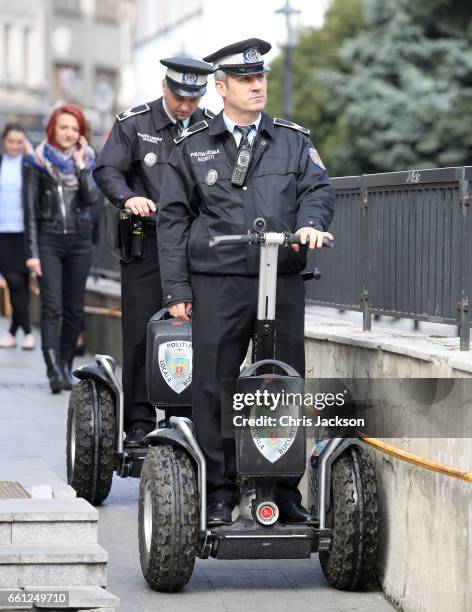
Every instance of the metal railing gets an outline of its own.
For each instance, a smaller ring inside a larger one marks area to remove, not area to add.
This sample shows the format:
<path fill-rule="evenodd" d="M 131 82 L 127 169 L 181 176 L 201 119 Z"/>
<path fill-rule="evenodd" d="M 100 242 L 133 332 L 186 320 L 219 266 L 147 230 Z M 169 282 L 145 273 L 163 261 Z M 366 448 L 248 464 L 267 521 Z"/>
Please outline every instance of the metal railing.
<path fill-rule="evenodd" d="M 91 272 L 89 273 L 93 276 L 106 278 L 117 281 L 120 281 L 120 267 L 119 260 L 111 252 L 107 238 L 106 214 L 102 214 L 99 221 L 98 235 L 98 239 L 94 246 Z"/>
<path fill-rule="evenodd" d="M 363 312 L 364 330 L 370 330 L 372 314 L 404 317 L 459 326 L 461 350 L 470 350 L 469 296 L 471 291 L 471 216 L 469 210 L 470 180 L 472 176 L 472 167 L 462 167 L 412 171 L 338 178 L 333 179 L 336 196 L 336 214 L 330 230 L 335 236 L 335 249 L 309 254 L 310 266 L 315 262 L 322 269 L 323 277 L 315 284 L 307 287 L 307 300 L 313 304 Z"/>
<path fill-rule="evenodd" d="M 322 271 L 322 279 L 307 285 L 307 301 L 318 305 L 363 312 L 363 330 L 370 330 L 372 314 L 459 325 L 461 351 L 470 349 L 469 299 L 472 283 L 472 222 L 469 209 L 472 166 L 467 166 L 334 178 L 333 183 L 336 194 L 336 213 L 330 230 L 335 236 L 335 248 L 320 250 L 309 254 L 309 268 L 318 265 Z M 102 217 L 100 239 L 95 248 L 93 274 L 119 280 L 119 262 L 110 253 L 106 240 L 105 221 Z"/>

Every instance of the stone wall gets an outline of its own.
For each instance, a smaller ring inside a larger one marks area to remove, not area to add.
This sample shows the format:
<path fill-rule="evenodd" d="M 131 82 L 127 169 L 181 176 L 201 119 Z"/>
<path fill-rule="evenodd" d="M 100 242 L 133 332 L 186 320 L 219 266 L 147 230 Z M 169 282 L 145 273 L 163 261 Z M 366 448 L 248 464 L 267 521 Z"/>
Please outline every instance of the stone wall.
<path fill-rule="evenodd" d="M 464 612 L 472 609 L 472 484 L 416 467 L 368 447 L 376 465 L 382 518 L 379 558 L 380 582 L 387 596 L 404 611 L 411 612 Z M 442 340 L 402 333 L 364 333 L 354 326 L 307 317 L 307 377 L 374 377 L 396 378 L 471 377 L 472 355 L 458 352 L 458 339 L 452 338 Z M 413 405 L 396 398 L 390 400 L 394 409 L 393 428 L 396 420 L 402 438 L 389 438 L 384 441 L 395 447 L 438 462 L 465 470 L 472 470 L 472 438 L 430 438 L 408 437 L 421 433 L 424 414 Z M 472 429 L 472 415 L 458 385 L 447 401 L 451 419 L 459 419 L 465 429 Z"/>

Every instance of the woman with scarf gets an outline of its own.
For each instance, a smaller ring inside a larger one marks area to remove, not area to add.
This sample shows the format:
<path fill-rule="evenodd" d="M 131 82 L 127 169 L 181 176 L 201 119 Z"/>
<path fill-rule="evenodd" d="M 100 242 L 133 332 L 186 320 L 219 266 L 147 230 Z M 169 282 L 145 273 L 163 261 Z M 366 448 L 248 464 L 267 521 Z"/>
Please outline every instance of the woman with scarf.
<path fill-rule="evenodd" d="M 42 348 L 52 393 L 58 393 L 65 389 L 71 389 L 75 381 L 71 373 L 72 363 L 81 326 L 86 282 L 92 260 L 92 209 L 100 204 L 101 198 L 91 174 L 95 164 L 94 152 L 85 139 L 86 122 L 83 114 L 79 108 L 73 105 L 63 105 L 55 110 L 50 117 L 46 129 L 46 138 L 35 150 L 29 160 L 32 177 L 28 182 L 26 220 L 27 267 L 37 275 L 40 287 L 41 311 L 41 334 Z"/>
<path fill-rule="evenodd" d="M 3 154 L 0 158 L 0 272 L 4 277 L 9 290 L 12 309 L 12 321 L 8 332 L 0 338 L 0 348 L 11 349 L 17 347 L 17 331 L 21 328 L 24 333 L 21 349 L 32 350 L 35 344 L 34 337 L 31 331 L 29 312 L 29 272 L 25 264 L 24 220 L 26 183 L 28 172 L 23 154 L 32 149 L 22 125 L 17 123 L 8 123 L 4 129 L 3 134 Z"/>

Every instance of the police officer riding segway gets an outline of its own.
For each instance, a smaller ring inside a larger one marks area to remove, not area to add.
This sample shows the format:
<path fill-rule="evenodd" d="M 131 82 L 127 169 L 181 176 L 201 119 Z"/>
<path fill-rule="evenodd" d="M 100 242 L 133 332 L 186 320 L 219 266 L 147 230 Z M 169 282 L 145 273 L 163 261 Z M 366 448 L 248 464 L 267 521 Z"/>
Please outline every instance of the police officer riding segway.
<path fill-rule="evenodd" d="M 158 243 L 164 298 L 171 315 L 187 323 L 192 312 L 193 377 L 192 382 L 193 421 L 172 415 L 169 427 L 158 428 L 147 437 L 151 445 L 142 468 L 138 516 L 140 557 L 143 574 L 152 588 L 161 591 L 177 591 L 190 580 L 196 556 L 225 559 L 286 558 L 308 558 L 319 550 L 321 565 L 329 583 L 339 588 L 353 589 L 371 579 L 376 553 L 377 505 L 372 465 L 351 439 L 332 438 L 313 467 L 315 503 L 309 512 L 303 507 L 297 486 L 306 467 L 305 436 L 298 428 L 275 458 L 260 451 L 261 438 L 270 446 L 281 441 L 272 431 L 263 436 L 250 432 L 231 438 L 222 426 L 221 399 L 224 379 L 257 387 L 282 383 L 302 390 L 304 369 L 304 287 L 301 273 L 306 263 L 306 243 L 313 249 L 332 237 L 327 231 L 334 212 L 334 195 L 330 180 L 306 129 L 291 122 L 272 118 L 264 113 L 267 85 L 263 56 L 271 47 L 263 40 L 249 39 L 222 49 L 203 59 L 214 63 L 216 88 L 224 101 L 224 110 L 215 119 L 197 124 L 181 135 L 170 157 L 159 206 Z M 253 479 L 255 486 L 250 505 L 240 503 L 239 516 L 233 522 L 233 510 L 240 494 L 238 477 Z M 254 363 L 240 374 L 240 367 L 252 338 Z"/>
<path fill-rule="evenodd" d="M 334 212 L 334 194 L 329 177 L 306 129 L 289 121 L 274 119 L 263 112 L 267 96 L 267 67 L 262 59 L 272 46 L 263 40 L 250 39 L 229 46 L 204 58 L 214 66 L 216 87 L 224 102 L 224 110 L 212 120 L 199 122 L 178 138 L 180 142 L 171 154 L 161 196 L 158 223 L 158 241 L 164 299 L 171 315 L 185 319 L 192 309 L 193 357 L 192 406 L 197 441 L 207 461 L 208 525 L 230 524 L 233 509 L 240 496 L 236 483 L 234 442 L 220 437 L 220 380 L 236 377 L 247 350 L 256 317 L 258 273 L 258 250 L 237 244 L 216 250 L 209 247 L 209 240 L 214 236 L 246 233 L 257 216 L 265 218 L 268 231 L 293 231 L 305 240 L 310 238 L 310 248 L 321 245 Z M 300 273 L 306 265 L 306 253 L 296 246 L 282 250 L 279 258 L 277 304 L 277 359 L 287 362 L 299 372 L 304 374 L 304 288 Z M 282 521 L 309 522 L 313 519 L 302 506 L 298 485 L 299 477 L 279 481 L 277 495 Z"/>
<path fill-rule="evenodd" d="M 148 400 L 146 381 L 146 329 L 148 321 L 163 305 L 156 237 L 156 204 L 159 200 L 165 167 L 176 137 L 195 124 L 212 117 L 211 111 L 197 107 L 200 99 L 205 93 L 208 75 L 213 70 L 209 64 L 195 59 L 177 57 L 160 60 L 167 69 L 162 85 L 163 96 L 149 103 L 141 104 L 119 114 L 97 162 L 94 177 L 100 189 L 113 205 L 108 207 L 107 218 L 112 220 L 112 241 L 118 246 L 121 268 L 121 290 L 123 353 L 122 390 L 120 383 L 104 371 L 113 361 L 109 357 L 95 367 L 97 380 L 92 384 L 90 371 L 77 372 L 82 380 L 71 396 L 70 413 L 76 405 L 91 406 L 103 395 L 102 405 L 108 406 L 109 418 L 103 420 L 99 436 L 102 441 L 112 438 L 104 447 L 102 453 L 96 453 L 92 462 L 101 465 L 106 474 L 100 494 L 90 482 L 89 467 L 80 467 L 81 448 L 88 444 L 70 441 L 71 435 L 78 436 L 79 418 L 69 414 L 68 444 L 75 454 L 74 466 L 68 461 L 69 481 L 77 487 L 78 493 L 94 503 L 100 503 L 108 494 L 111 482 L 113 459 L 110 455 L 118 448 L 122 450 L 122 432 L 116 430 L 119 421 L 118 414 L 121 409 L 126 435 L 123 448 L 141 450 L 146 444 L 143 437 L 155 427 L 156 409 Z M 130 471 L 118 468 L 119 473 L 125 475 Z M 139 468 L 131 472 L 139 476 Z M 185 414 L 186 409 L 182 408 L 179 414 Z M 104 384 L 99 383 L 101 373 Z M 84 449 L 84 456 L 91 453 Z M 84 434 L 83 440 L 91 438 Z"/>
<path fill-rule="evenodd" d="M 125 446 L 141 446 L 144 442 L 144 436 L 155 427 L 155 410 L 147 401 L 145 371 L 145 341 L 146 325 L 151 316 L 163 306 L 155 230 L 155 217 L 151 217 L 160 198 L 164 170 L 176 137 L 184 130 L 206 118 L 214 116 L 210 111 L 198 109 L 198 102 L 206 91 L 207 77 L 212 68 L 204 62 L 187 58 L 161 59 L 167 71 L 162 84 L 164 95 L 155 101 L 137 106 L 120 114 L 99 157 L 94 177 L 101 190 L 114 206 L 131 212 L 139 217 L 133 224 L 127 218 L 123 221 L 135 236 L 143 235 L 142 252 L 130 253 L 129 260 L 121 262 L 123 354 L 123 383 L 126 438 Z"/>

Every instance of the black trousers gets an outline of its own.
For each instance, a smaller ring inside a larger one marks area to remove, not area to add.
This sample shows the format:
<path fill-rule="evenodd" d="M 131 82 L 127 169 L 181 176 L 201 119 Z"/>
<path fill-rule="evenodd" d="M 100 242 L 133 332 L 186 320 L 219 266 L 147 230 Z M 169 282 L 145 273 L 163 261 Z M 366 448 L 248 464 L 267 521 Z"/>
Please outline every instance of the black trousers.
<path fill-rule="evenodd" d="M 249 344 L 257 314 L 258 279 L 253 277 L 192 275 L 192 289 L 194 298 L 192 328 L 193 360 L 192 399 L 193 417 L 197 440 L 205 456 L 207 465 L 207 486 L 208 502 L 218 501 L 237 503 L 239 491 L 235 483 L 236 473 L 235 448 L 234 439 L 221 438 L 221 380 L 237 378 Z M 304 343 L 304 291 L 303 280 L 299 274 L 278 276 L 276 313 L 277 323 L 276 331 L 277 335 L 276 357 L 290 364 L 303 376 L 305 368 Z M 279 481 L 277 489 L 277 499 L 279 503 L 292 499 L 300 502 L 301 497 L 297 488 L 300 478 L 292 478 Z"/>
<path fill-rule="evenodd" d="M 39 252 L 42 271 L 42 275 L 39 279 L 41 304 L 41 338 L 43 351 L 53 350 L 67 362 L 71 362 L 75 351 L 78 336 L 81 329 L 83 315 L 85 292 L 85 286 L 92 260 L 92 242 L 89 234 L 64 234 L 44 233 L 39 235 Z"/>
<path fill-rule="evenodd" d="M 12 322 L 9 330 L 12 335 L 16 335 L 18 328 L 22 328 L 25 334 L 31 333 L 29 313 L 29 272 L 25 264 L 26 258 L 24 233 L 19 233 L 0 233 L 0 272 L 4 277 L 8 286 L 12 310 Z"/>
<path fill-rule="evenodd" d="M 121 297 L 122 319 L 123 353 L 123 368 L 122 379 L 124 398 L 125 430 L 136 427 L 148 432 L 155 428 L 155 409 L 147 400 L 146 371 L 146 344 L 147 324 L 149 320 L 163 305 L 157 245 L 156 232 L 154 227 L 145 225 L 145 250 L 144 257 L 127 263 L 121 262 Z"/>
<path fill-rule="evenodd" d="M 31 333 L 31 328 L 29 314 L 29 273 L 9 272 L 5 274 L 5 279 L 9 290 L 12 309 L 12 320 L 9 332 L 15 336 L 18 329 L 22 328 L 25 334 Z"/>

